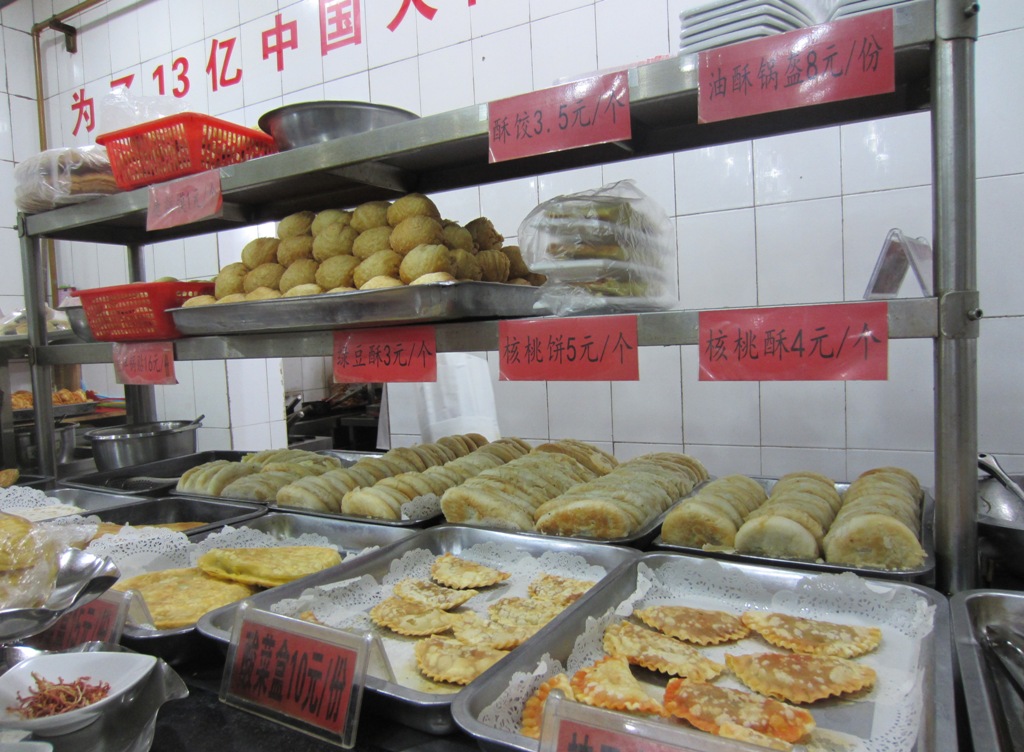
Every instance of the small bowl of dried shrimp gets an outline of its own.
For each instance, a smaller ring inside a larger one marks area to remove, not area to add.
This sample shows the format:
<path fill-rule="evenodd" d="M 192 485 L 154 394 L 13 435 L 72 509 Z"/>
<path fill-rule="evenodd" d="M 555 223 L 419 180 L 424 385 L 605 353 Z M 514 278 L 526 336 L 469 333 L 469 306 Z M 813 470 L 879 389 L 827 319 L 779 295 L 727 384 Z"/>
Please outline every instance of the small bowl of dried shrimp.
<path fill-rule="evenodd" d="M 81 729 L 97 720 L 105 710 L 126 699 L 125 695 L 143 680 L 156 664 L 156 657 L 124 652 L 44 653 L 18 663 L 0 677 L 0 729 L 9 728 L 25 730 L 42 737 L 63 735 Z"/>

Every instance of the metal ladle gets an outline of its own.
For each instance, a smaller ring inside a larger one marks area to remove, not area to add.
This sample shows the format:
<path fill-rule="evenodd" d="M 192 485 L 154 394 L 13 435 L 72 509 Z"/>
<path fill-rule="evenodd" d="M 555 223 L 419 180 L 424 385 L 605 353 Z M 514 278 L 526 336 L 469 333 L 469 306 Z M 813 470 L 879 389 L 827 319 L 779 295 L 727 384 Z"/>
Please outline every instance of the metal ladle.
<path fill-rule="evenodd" d="M 982 506 L 982 513 L 997 520 L 1015 523 L 1024 521 L 1024 489 L 1005 472 L 994 456 L 982 452 L 978 456 L 978 467 L 986 472 L 997 480 L 1009 491 L 1011 495 L 1002 494 L 992 498 L 985 497 L 978 499 Z"/>

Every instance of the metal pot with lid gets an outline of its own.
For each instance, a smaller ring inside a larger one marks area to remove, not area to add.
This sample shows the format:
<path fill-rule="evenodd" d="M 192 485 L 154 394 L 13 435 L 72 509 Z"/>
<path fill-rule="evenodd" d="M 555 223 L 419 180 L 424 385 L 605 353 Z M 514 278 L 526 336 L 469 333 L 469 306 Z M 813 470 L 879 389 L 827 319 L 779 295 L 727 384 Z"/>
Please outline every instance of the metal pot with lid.
<path fill-rule="evenodd" d="M 194 454 L 197 450 L 197 432 L 204 416 L 191 421 L 161 421 L 100 428 L 91 430 L 85 434 L 91 444 L 93 455 L 97 467 L 101 472 L 188 454 Z"/>

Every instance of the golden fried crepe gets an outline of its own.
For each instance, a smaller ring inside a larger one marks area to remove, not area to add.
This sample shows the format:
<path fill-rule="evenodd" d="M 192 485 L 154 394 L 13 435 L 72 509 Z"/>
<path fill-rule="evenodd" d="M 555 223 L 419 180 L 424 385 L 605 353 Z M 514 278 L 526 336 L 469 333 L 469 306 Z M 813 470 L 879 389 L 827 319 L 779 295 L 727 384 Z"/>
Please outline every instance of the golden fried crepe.
<path fill-rule="evenodd" d="M 283 584 L 341 563 L 341 556 L 337 550 L 331 547 L 309 546 L 286 546 L 266 548 L 235 548 L 213 549 L 200 556 L 196 565 L 208 574 L 237 582 L 265 587 L 272 587 Z"/>
<path fill-rule="evenodd" d="M 386 217 L 390 226 L 395 227 L 408 218 L 416 215 L 430 217 L 440 221 L 440 213 L 433 201 L 422 193 L 410 193 L 395 200 L 387 210 Z"/>
<path fill-rule="evenodd" d="M 241 254 L 241 259 L 247 268 L 254 269 L 265 263 L 275 262 L 277 258 L 277 250 L 280 240 L 277 238 L 256 238 L 245 245 Z"/>
<path fill-rule="evenodd" d="M 111 589 L 123 592 L 133 589 L 140 592 L 153 619 L 154 626 L 158 629 L 170 629 L 191 626 L 205 613 L 253 595 L 256 591 L 255 587 L 214 577 L 196 568 L 172 569 L 142 574 L 119 581 Z"/>
<path fill-rule="evenodd" d="M 444 240 L 444 234 L 440 223 L 437 219 L 427 216 L 414 215 L 409 217 L 394 227 L 390 237 L 390 245 L 392 249 L 403 255 L 420 245 L 431 245 L 442 244 Z"/>

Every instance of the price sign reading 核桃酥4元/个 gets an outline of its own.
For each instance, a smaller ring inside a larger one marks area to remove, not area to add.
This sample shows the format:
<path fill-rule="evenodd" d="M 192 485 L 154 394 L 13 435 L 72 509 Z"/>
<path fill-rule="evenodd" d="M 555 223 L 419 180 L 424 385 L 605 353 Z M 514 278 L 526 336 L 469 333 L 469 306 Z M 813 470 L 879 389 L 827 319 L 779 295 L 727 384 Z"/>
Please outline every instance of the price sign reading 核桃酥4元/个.
<path fill-rule="evenodd" d="M 699 52 L 699 90 L 698 121 L 707 123 L 841 100 L 891 93 L 895 90 L 895 58 L 892 8 L 878 12 L 851 17 L 803 29 Z"/>

